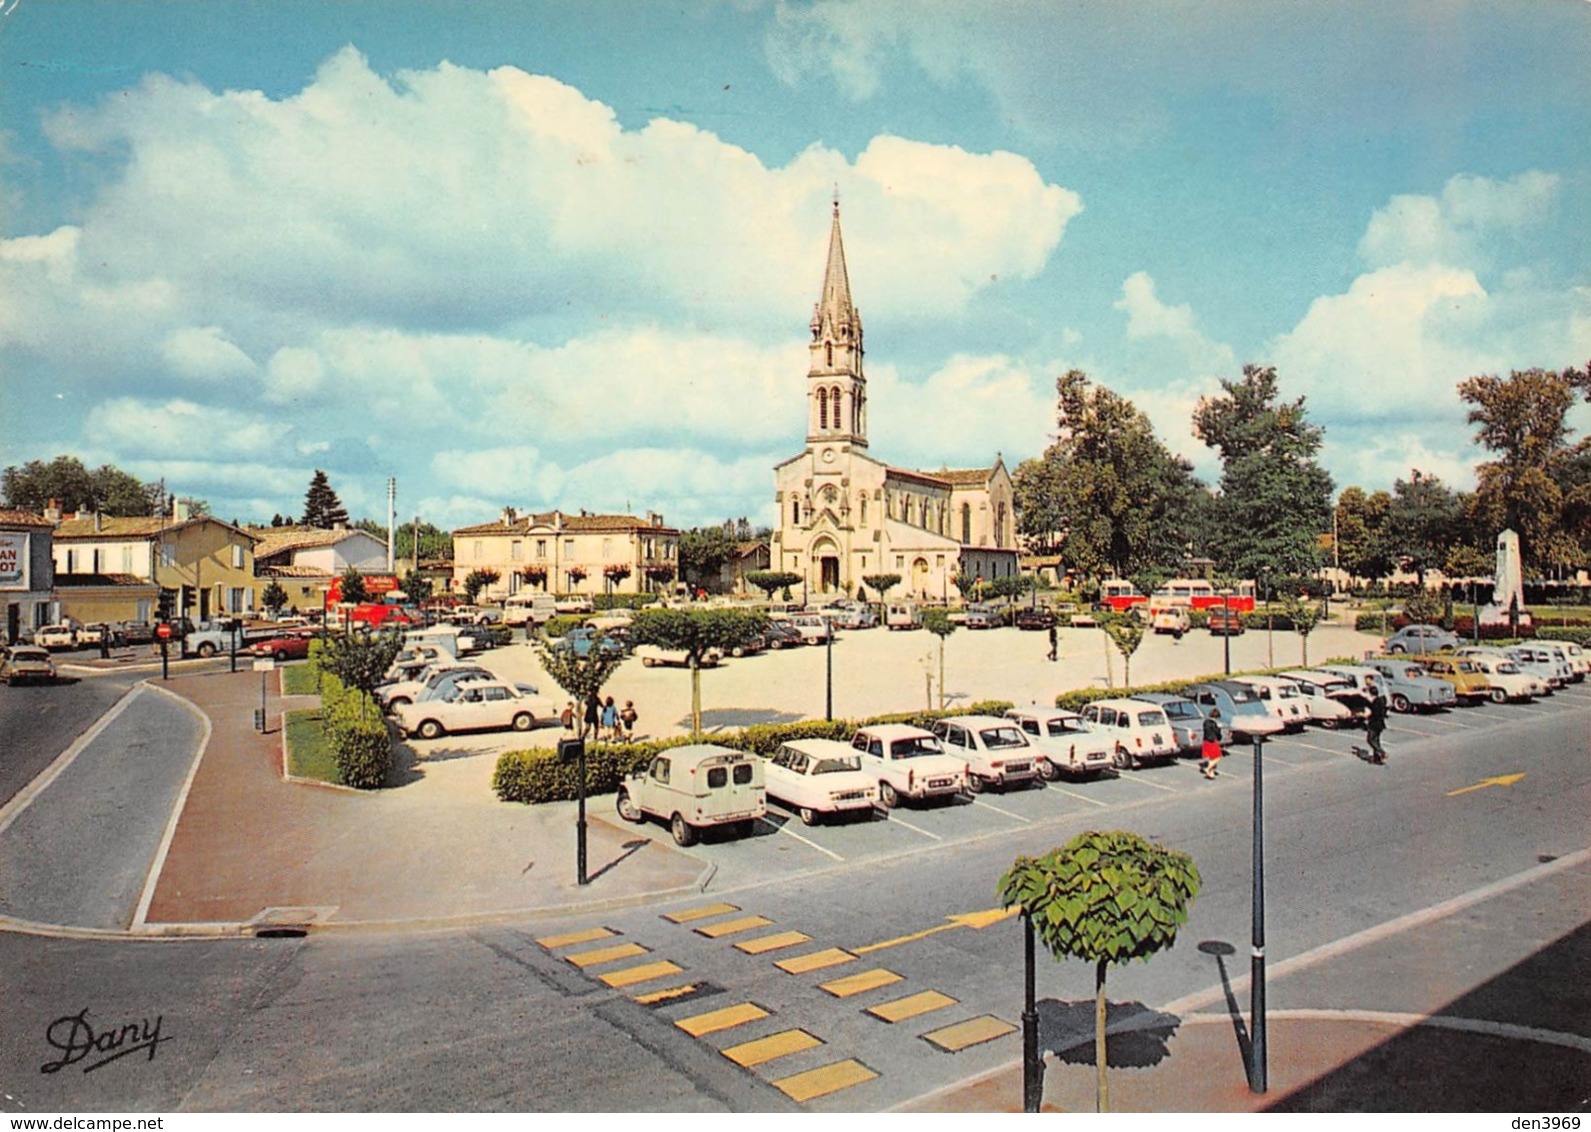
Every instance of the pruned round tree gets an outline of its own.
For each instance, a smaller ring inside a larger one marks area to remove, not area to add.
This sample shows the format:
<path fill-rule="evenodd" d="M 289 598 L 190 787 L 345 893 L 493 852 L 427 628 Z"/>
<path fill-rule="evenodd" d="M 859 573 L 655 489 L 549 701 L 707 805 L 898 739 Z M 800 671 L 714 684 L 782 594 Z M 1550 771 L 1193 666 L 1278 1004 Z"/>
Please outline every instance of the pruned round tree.
<path fill-rule="evenodd" d="M 948 610 L 942 607 L 932 607 L 922 611 L 922 627 L 939 639 L 939 708 L 942 712 L 945 708 L 945 641 L 957 628 L 956 623 L 950 620 Z"/>
<path fill-rule="evenodd" d="M 767 627 L 766 614 L 755 610 L 723 609 L 692 610 L 675 608 L 642 610 L 633 618 L 630 628 L 631 639 L 638 645 L 649 645 L 686 652 L 692 680 L 692 734 L 700 734 L 701 699 L 700 692 L 700 664 L 708 650 L 716 648 L 726 653 L 750 643 Z"/>
<path fill-rule="evenodd" d="M 1122 656 L 1124 661 L 1124 688 L 1131 688 L 1130 671 L 1131 657 L 1141 645 L 1145 635 L 1143 623 L 1131 611 L 1099 616 L 1100 626 L 1108 639 Z"/>
<path fill-rule="evenodd" d="M 603 647 L 604 635 L 599 632 L 593 637 L 587 652 L 577 654 L 574 649 L 553 649 L 543 640 L 536 641 L 534 646 L 541 664 L 550 679 L 574 700 L 578 709 L 590 696 L 598 695 L 614 673 L 627 658 L 622 651 L 612 651 Z"/>
<path fill-rule="evenodd" d="M 1003 906 L 1020 908 L 1040 941 L 1057 959 L 1076 958 L 1095 964 L 1095 1048 L 1098 1112 L 1109 1112 L 1106 1043 L 1106 976 L 1109 966 L 1147 958 L 1172 946 L 1202 883 L 1199 871 L 1192 857 L 1126 831 L 1088 831 L 1041 857 L 1019 857 L 997 884 Z"/>

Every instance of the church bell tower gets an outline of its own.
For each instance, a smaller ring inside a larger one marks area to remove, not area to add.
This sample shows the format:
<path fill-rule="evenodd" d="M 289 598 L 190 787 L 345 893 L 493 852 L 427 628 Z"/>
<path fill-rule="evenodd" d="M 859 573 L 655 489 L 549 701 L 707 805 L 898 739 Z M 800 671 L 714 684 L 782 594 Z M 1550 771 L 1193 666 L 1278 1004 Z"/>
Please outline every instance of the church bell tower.
<path fill-rule="evenodd" d="M 866 449 L 866 383 L 863 371 L 863 330 L 860 316 L 851 299 L 840 225 L 839 201 L 836 194 L 833 203 L 830 243 L 823 287 L 812 316 L 808 386 L 808 446 L 837 443 Z"/>

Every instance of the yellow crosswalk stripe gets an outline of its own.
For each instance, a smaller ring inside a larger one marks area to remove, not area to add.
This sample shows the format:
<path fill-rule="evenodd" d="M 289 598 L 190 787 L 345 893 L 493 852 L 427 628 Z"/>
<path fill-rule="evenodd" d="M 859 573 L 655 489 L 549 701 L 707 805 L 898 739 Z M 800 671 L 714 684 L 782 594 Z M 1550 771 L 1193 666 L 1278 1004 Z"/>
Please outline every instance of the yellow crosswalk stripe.
<path fill-rule="evenodd" d="M 982 1016 L 923 1035 L 926 1040 L 950 1052 L 955 1052 L 1014 1032 L 1018 1027 L 993 1016 Z"/>
<path fill-rule="evenodd" d="M 643 1005 L 653 1005 L 694 994 L 702 984 L 693 983 L 641 994 L 634 996 L 634 1001 Z"/>
<path fill-rule="evenodd" d="M 565 960 L 583 969 L 589 966 L 624 958 L 646 954 L 648 949 L 632 942 L 574 953 L 563 956 Z"/>
<path fill-rule="evenodd" d="M 694 1037 L 700 1037 L 769 1016 L 767 1011 L 752 1003 L 743 1003 L 676 1021 L 676 1026 Z"/>
<path fill-rule="evenodd" d="M 956 1004 L 956 1000 L 937 991 L 930 990 L 868 1008 L 865 1012 L 892 1024 Z"/>
<path fill-rule="evenodd" d="M 853 1058 L 770 1082 L 778 1089 L 797 1102 L 805 1102 L 876 1078 L 878 1074 Z"/>
<path fill-rule="evenodd" d="M 882 968 L 877 968 L 852 975 L 820 985 L 821 989 L 837 997 L 848 997 L 894 983 L 902 980 L 902 976 Z"/>
<path fill-rule="evenodd" d="M 663 918 L 677 924 L 682 924 L 726 913 L 740 911 L 740 907 L 727 903 L 716 903 L 671 913 L 664 914 Z"/>
<path fill-rule="evenodd" d="M 536 939 L 537 944 L 550 950 L 566 946 L 594 941 L 615 936 L 617 933 L 605 927 L 598 927 Z"/>
<path fill-rule="evenodd" d="M 670 961 L 661 961 L 618 970 L 599 976 L 600 980 L 611 987 L 620 988 L 668 975 L 682 973 L 683 969 Z"/>
<path fill-rule="evenodd" d="M 811 937 L 796 931 L 787 931 L 736 943 L 735 948 L 749 954 L 761 954 L 811 941 Z"/>
<path fill-rule="evenodd" d="M 769 926 L 773 921 L 761 916 L 753 915 L 733 920 L 725 921 L 695 929 L 698 934 L 714 939 L 758 927 Z"/>
<path fill-rule="evenodd" d="M 775 965 L 789 974 L 801 974 L 854 961 L 856 957 L 850 952 L 837 948 L 831 948 L 825 950 L 776 961 Z"/>
<path fill-rule="evenodd" d="M 787 1055 L 820 1046 L 824 1042 L 803 1030 L 794 1029 L 721 1050 L 724 1056 L 742 1067 L 750 1068 Z"/>

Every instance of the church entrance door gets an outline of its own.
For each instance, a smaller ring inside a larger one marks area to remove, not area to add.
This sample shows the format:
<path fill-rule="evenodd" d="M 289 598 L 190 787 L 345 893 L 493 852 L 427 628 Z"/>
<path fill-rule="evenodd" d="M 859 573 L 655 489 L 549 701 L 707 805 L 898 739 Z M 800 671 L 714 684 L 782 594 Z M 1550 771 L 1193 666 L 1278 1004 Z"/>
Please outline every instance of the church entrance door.
<path fill-rule="evenodd" d="M 820 589 L 826 593 L 838 590 L 840 585 L 840 566 L 838 557 L 828 556 L 820 559 Z"/>
<path fill-rule="evenodd" d="M 928 597 L 929 566 L 925 558 L 920 557 L 915 559 L 912 565 L 912 575 L 910 584 L 913 592 L 922 599 Z"/>

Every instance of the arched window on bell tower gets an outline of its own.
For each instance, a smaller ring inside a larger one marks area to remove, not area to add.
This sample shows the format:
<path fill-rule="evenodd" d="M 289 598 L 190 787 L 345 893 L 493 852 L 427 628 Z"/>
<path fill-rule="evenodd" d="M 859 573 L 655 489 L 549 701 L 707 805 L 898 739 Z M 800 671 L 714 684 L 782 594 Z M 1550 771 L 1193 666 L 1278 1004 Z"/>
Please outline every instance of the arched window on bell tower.
<path fill-rule="evenodd" d="M 830 395 L 832 410 L 833 427 L 837 432 L 843 428 L 842 413 L 842 392 L 840 387 L 836 386 L 831 389 Z"/>
<path fill-rule="evenodd" d="M 828 427 L 828 390 L 820 387 L 817 393 L 819 408 L 819 426 L 820 430 L 826 430 Z"/>

